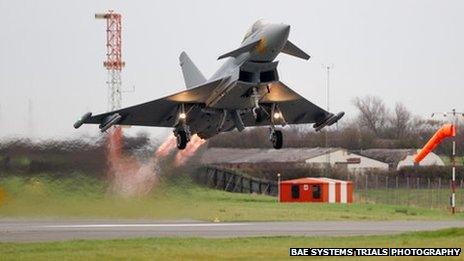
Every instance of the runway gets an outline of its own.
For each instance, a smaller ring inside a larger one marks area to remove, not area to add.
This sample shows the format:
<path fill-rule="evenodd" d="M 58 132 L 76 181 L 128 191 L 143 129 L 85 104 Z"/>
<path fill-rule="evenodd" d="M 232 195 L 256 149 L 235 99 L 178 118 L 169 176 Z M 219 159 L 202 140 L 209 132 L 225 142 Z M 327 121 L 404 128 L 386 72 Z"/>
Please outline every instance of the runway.
<path fill-rule="evenodd" d="M 464 221 L 319 221 L 297 222 L 243 222 L 215 223 L 190 220 L 170 221 L 136 220 L 71 219 L 65 220 L 41 219 L 0 219 L 0 242 L 31 242 L 54 241 L 82 239 L 107 239 L 153 237 L 170 237 L 174 236 L 189 237 L 216 237 L 220 238 L 258 236 L 340 236 L 363 235 L 381 235 L 415 231 L 434 230 L 453 227 L 464 227 Z"/>

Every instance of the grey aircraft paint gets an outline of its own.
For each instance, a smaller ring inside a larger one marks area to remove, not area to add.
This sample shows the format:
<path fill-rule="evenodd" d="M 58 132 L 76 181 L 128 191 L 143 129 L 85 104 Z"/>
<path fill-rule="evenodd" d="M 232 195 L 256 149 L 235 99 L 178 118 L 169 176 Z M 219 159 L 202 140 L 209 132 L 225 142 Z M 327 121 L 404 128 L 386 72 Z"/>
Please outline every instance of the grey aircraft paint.
<path fill-rule="evenodd" d="M 276 149 L 282 147 L 282 132 L 277 129 L 278 125 L 313 123 L 316 131 L 333 124 L 343 117 L 343 112 L 335 115 L 320 108 L 296 93 L 280 81 L 277 69 L 278 63 L 275 59 L 280 52 L 307 60 L 310 56 L 288 40 L 290 29 L 290 25 L 265 23 L 259 19 L 246 34 L 239 48 L 221 55 L 218 59 L 228 58 L 224 63 L 207 81 L 185 52 L 182 52 L 179 58 L 187 90 L 153 101 L 93 116 L 88 112 L 78 121 L 73 126 L 78 129 L 83 123 L 98 124 L 103 132 L 113 125 L 132 125 L 145 126 L 172 127 L 177 138 L 179 148 L 184 149 L 192 134 L 197 134 L 202 138 L 207 139 L 219 133 L 236 129 L 240 131 L 251 126 L 270 126 L 270 139 Z"/>

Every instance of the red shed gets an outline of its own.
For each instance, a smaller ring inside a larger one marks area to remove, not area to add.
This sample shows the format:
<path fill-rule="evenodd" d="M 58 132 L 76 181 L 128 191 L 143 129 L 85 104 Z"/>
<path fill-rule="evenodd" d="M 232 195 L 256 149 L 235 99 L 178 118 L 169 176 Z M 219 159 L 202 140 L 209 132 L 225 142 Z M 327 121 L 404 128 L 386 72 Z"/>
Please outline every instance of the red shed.
<path fill-rule="evenodd" d="M 326 178 L 302 178 L 298 179 L 288 180 L 280 182 L 279 187 L 279 202 L 317 202 L 340 203 L 351 203 L 353 200 L 353 186 L 351 181 L 345 181 Z"/>

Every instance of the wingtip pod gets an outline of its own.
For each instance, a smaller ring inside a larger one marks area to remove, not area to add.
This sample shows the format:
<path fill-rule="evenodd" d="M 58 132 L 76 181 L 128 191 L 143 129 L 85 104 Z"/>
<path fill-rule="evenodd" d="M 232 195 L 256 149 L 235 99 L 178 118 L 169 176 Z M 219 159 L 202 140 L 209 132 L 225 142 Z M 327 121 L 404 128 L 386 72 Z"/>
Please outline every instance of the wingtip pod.
<path fill-rule="evenodd" d="M 337 114 L 331 119 L 329 119 L 329 123 L 326 125 L 330 126 L 339 121 L 345 114 L 346 113 L 342 111 Z"/>
<path fill-rule="evenodd" d="M 327 126 L 330 126 L 334 124 L 340 120 L 345 114 L 343 111 L 341 112 L 340 112 L 335 115 L 331 113 L 324 121 L 314 124 L 313 126 L 315 129 L 315 131 L 319 131 L 323 128 Z"/>
<path fill-rule="evenodd" d="M 90 112 L 85 113 L 79 120 L 78 120 L 74 123 L 73 127 L 76 129 L 77 129 L 83 125 L 85 121 L 91 117 L 92 115 L 92 113 Z"/>
<path fill-rule="evenodd" d="M 456 129 L 454 125 L 452 124 L 444 124 L 432 137 L 424 146 L 414 157 L 414 162 L 415 164 L 419 164 L 429 153 L 445 139 L 449 137 L 454 137 L 456 134 Z"/>

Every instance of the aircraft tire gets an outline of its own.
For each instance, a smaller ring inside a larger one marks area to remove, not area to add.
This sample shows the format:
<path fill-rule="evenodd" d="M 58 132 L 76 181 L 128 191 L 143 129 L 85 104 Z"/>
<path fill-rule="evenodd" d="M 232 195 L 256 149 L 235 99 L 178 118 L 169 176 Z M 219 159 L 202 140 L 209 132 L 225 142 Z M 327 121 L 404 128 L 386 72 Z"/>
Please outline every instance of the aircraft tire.
<path fill-rule="evenodd" d="M 275 130 L 273 134 L 273 138 L 272 141 L 274 149 L 281 149 L 283 145 L 283 136 L 282 131 L 278 130 Z"/>
<path fill-rule="evenodd" d="M 185 131 L 181 130 L 180 132 L 179 130 L 176 136 L 177 142 L 177 146 L 179 150 L 181 150 L 185 149 L 188 142 L 187 135 L 187 133 Z"/>

